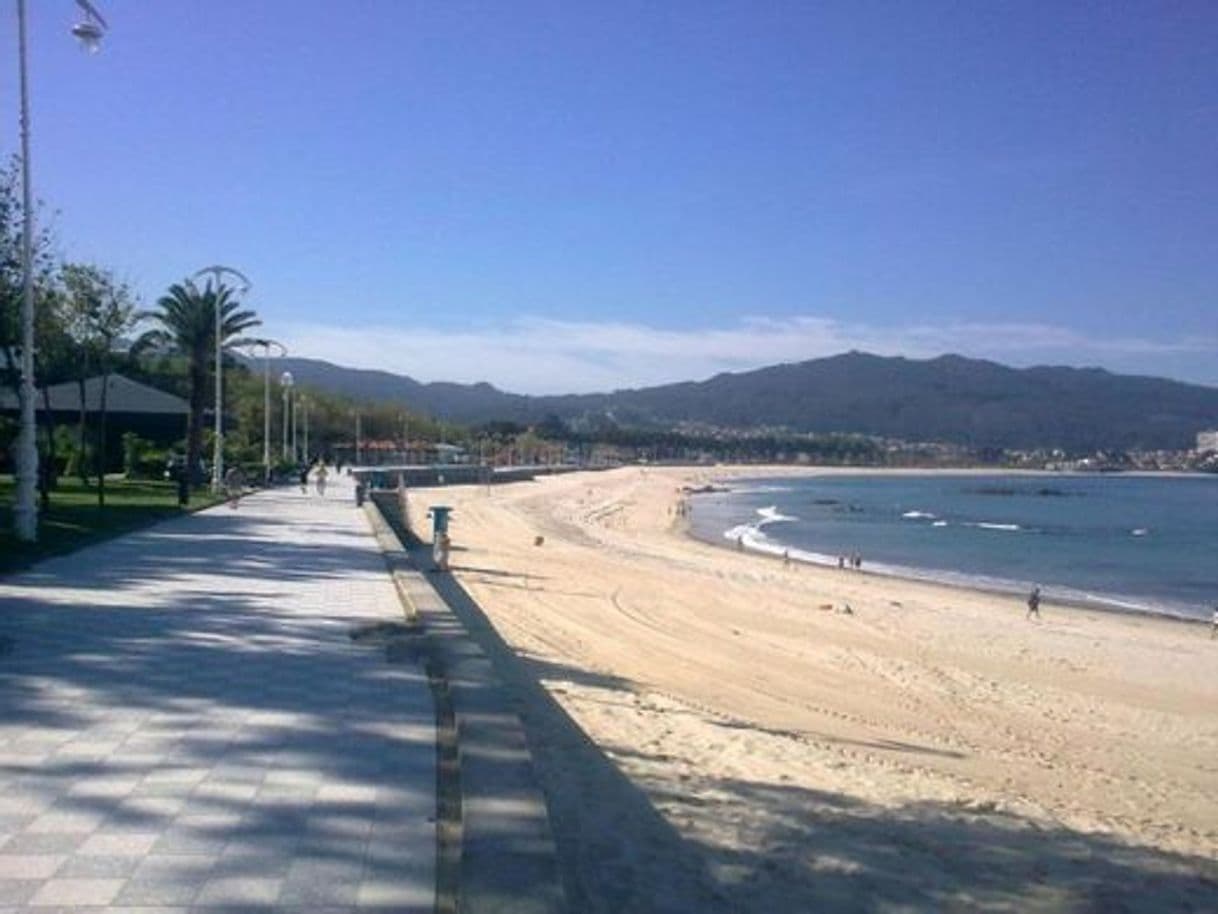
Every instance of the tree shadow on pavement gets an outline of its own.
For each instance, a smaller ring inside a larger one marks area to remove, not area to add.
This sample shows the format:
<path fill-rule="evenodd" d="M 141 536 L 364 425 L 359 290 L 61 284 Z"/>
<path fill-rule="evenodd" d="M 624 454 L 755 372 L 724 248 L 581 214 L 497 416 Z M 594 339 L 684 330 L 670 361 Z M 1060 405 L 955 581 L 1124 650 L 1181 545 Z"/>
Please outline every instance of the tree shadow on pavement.
<path fill-rule="evenodd" d="M 434 861 L 434 714 L 425 677 L 416 665 L 389 663 L 384 646 L 353 644 L 349 629 L 378 615 L 345 595 L 344 577 L 385 574 L 383 559 L 353 525 L 328 529 L 326 543 L 310 543 L 288 524 L 269 543 L 266 538 L 281 522 L 239 511 L 189 516 L 47 562 L 0 582 L 0 636 L 10 648 L 0 659 L 0 840 L 21 838 L 37 817 L 66 815 L 86 830 L 156 836 L 151 854 L 181 854 L 187 863 L 160 903 L 189 905 L 207 878 L 253 876 L 282 880 L 281 906 L 354 906 L 360 885 L 393 885 L 416 872 L 429 888 Z M 315 603 L 301 607 L 283 599 L 285 591 L 314 579 L 340 602 L 331 611 Z M 213 594 L 194 578 L 203 573 L 241 579 L 237 587 Z M 157 545 L 180 536 L 184 544 L 168 552 Z"/>

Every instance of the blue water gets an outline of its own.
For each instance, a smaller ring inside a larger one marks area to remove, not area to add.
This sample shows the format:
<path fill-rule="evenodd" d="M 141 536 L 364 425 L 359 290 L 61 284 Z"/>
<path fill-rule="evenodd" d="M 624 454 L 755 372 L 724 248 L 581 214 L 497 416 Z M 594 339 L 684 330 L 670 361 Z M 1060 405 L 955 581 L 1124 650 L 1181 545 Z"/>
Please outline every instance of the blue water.
<path fill-rule="evenodd" d="M 774 554 L 789 553 L 796 560 L 836 564 L 838 555 L 860 553 L 865 570 L 1021 593 L 1034 583 L 1043 586 L 1047 597 L 1121 608 L 1207 619 L 1218 599 L 1218 476 L 1176 477 L 1138 477 L 1115 475 L 910 475 L 805 477 L 732 482 L 731 491 L 692 498 L 693 534 L 713 542 Z"/>

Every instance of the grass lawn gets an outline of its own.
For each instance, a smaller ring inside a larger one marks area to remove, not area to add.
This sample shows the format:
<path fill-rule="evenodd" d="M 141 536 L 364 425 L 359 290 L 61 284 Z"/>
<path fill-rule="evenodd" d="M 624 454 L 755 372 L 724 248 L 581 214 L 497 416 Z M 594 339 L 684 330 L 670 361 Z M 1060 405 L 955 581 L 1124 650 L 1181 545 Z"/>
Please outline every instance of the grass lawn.
<path fill-rule="evenodd" d="M 176 483 L 141 480 L 129 481 L 119 476 L 106 476 L 106 508 L 98 509 L 95 487 L 83 487 L 79 480 L 63 478 L 51 494 L 49 511 L 40 517 L 38 543 L 20 543 L 12 532 L 12 505 L 14 493 L 14 481 L 11 475 L 0 475 L 0 574 L 19 569 L 48 556 L 71 552 L 83 546 L 134 530 L 159 520 L 212 505 L 221 500 L 204 490 L 193 493 L 188 509 L 178 508 Z"/>

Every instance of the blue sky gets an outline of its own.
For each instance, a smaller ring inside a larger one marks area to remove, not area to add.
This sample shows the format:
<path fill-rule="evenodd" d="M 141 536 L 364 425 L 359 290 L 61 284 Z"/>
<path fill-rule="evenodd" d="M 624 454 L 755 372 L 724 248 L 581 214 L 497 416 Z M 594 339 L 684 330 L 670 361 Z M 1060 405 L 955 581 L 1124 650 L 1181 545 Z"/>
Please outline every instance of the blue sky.
<path fill-rule="evenodd" d="M 35 190 L 51 205 L 64 254 L 114 267 L 151 301 L 171 282 L 215 261 L 240 267 L 255 283 L 251 303 L 295 353 L 407 373 L 424 380 L 487 380 L 513 391 L 575 391 L 678 380 L 858 348 L 921 357 L 951 350 L 1014 364 L 1086 364 L 1218 385 L 1218 6 L 1212 2 L 1048 3 L 507 2 L 96 0 L 112 27 L 101 55 L 83 55 L 66 32 L 77 16 L 72 0 L 30 0 Z M 6 3 L 0 97 L 5 152 L 17 148 L 13 14 Z"/>

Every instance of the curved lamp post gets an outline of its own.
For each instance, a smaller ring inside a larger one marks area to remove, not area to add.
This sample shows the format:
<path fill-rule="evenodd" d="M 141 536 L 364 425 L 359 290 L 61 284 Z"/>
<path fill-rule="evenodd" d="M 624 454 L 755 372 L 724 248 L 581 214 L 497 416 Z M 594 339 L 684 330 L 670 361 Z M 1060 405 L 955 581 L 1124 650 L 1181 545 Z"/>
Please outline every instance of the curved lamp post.
<path fill-rule="evenodd" d="M 239 292 L 243 295 L 247 294 L 253 286 L 246 276 L 234 268 L 218 265 L 214 265 L 198 270 L 192 277 L 192 281 L 204 275 L 210 275 L 214 278 L 216 299 L 215 316 L 215 427 L 212 481 L 212 492 L 217 493 L 221 490 L 223 479 L 223 391 L 222 368 L 223 340 L 222 335 L 222 310 L 220 306 L 219 293 L 224 275 L 234 276 L 239 283 Z"/>
<path fill-rule="evenodd" d="M 298 398 L 298 404 L 302 411 L 303 425 L 302 450 L 302 460 L 307 466 L 310 461 L 309 438 L 309 416 L 308 409 L 309 403 L 307 397 L 302 393 Z"/>
<path fill-rule="evenodd" d="M 262 347 L 264 362 L 264 425 L 263 450 L 264 484 L 269 484 L 271 472 L 270 467 L 270 352 L 273 347 L 278 350 L 277 357 L 283 358 L 287 353 L 287 347 L 275 340 L 260 338 L 252 338 L 233 345 Z"/>
<path fill-rule="evenodd" d="M 288 444 L 291 406 L 290 402 L 291 392 L 294 382 L 291 372 L 285 370 L 280 377 L 280 384 L 283 391 L 283 428 L 282 459 L 286 462 L 289 458 L 289 442 Z"/>
<path fill-rule="evenodd" d="M 35 320 L 32 238 L 33 232 L 30 144 L 30 129 L 25 0 L 17 0 L 21 167 L 22 183 L 22 298 L 20 322 L 21 344 L 19 400 L 20 405 L 19 434 L 16 450 L 16 481 L 13 512 L 14 532 L 18 540 L 28 542 L 37 541 L 38 519 L 36 499 L 38 474 L 35 403 L 36 387 L 34 374 Z M 75 0 L 85 14 L 85 19 L 73 27 L 72 31 L 90 50 L 97 51 L 108 25 L 88 0 Z"/>

